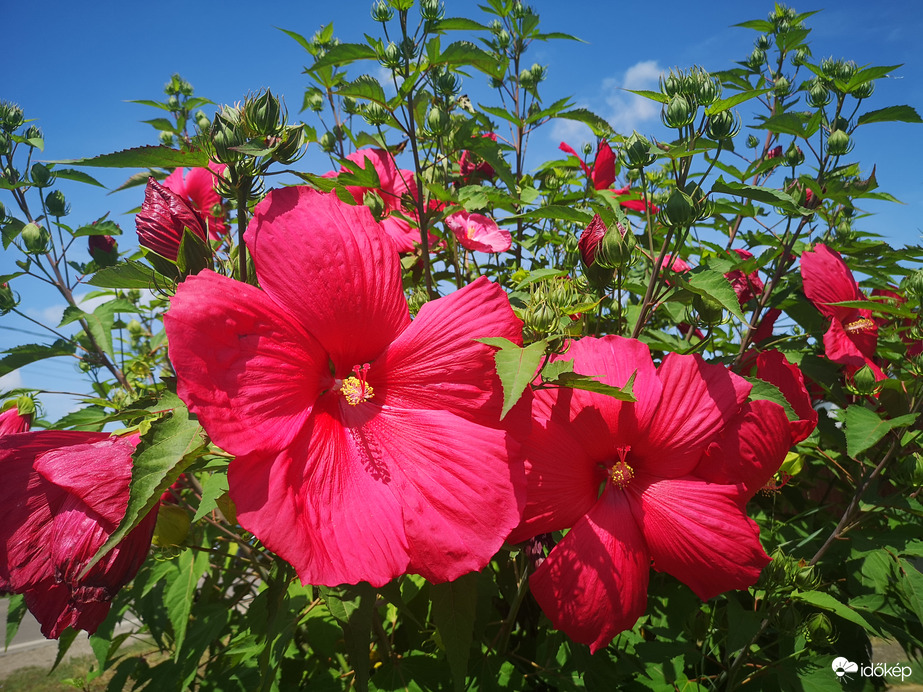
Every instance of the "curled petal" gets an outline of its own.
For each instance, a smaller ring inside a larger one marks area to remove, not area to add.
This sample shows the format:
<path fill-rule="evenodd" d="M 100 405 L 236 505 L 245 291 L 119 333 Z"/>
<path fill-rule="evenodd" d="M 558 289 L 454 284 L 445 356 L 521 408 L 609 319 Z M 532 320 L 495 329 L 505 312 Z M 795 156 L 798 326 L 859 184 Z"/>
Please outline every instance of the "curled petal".
<path fill-rule="evenodd" d="M 807 390 L 801 370 L 796 366 L 788 361 L 782 353 L 774 350 L 761 352 L 757 358 L 757 377 L 778 387 L 798 417 L 797 421 L 791 422 L 792 444 L 795 444 L 807 438 L 817 425 L 818 413 L 812 408 L 810 395 Z"/>

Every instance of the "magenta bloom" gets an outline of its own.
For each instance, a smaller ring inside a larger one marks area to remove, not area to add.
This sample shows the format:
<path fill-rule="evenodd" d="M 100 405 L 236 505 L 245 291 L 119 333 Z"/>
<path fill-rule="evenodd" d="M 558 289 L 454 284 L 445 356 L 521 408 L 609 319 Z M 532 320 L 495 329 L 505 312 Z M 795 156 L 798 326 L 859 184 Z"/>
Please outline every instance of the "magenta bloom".
<path fill-rule="evenodd" d="M 831 361 L 845 365 L 852 369 L 858 369 L 867 364 L 879 380 L 887 378 L 872 358 L 876 352 L 878 327 L 869 309 L 831 305 L 838 302 L 866 300 L 850 270 L 839 254 L 823 244 L 816 244 L 812 250 L 805 251 L 801 257 L 801 271 L 805 295 L 825 317 L 831 320 L 830 325 L 823 338 L 826 355 Z"/>
<path fill-rule="evenodd" d="M 574 149 L 564 142 L 560 142 L 559 149 L 578 158 L 581 167 L 596 190 L 608 189 L 615 182 L 615 155 L 611 147 L 606 140 L 601 140 L 598 145 L 596 157 L 592 167 L 588 166 L 580 157 Z"/>
<path fill-rule="evenodd" d="M 572 344 L 565 357 L 574 359 L 575 371 L 596 376 L 610 385 L 623 386 L 635 371 L 634 403 L 621 402 L 597 393 L 560 389 L 535 392 L 533 433 L 523 445 L 528 485 L 522 524 L 509 536 L 514 543 L 541 534 L 571 528 L 529 579 L 532 592 L 554 626 L 594 651 L 608 644 L 617 633 L 631 627 L 645 611 L 650 565 L 681 580 L 704 600 L 726 591 L 750 587 L 770 560 L 759 543 L 757 526 L 745 514 L 744 505 L 779 468 L 792 438 L 783 407 L 767 401 L 747 401 L 751 385 L 722 366 L 705 363 L 700 356 L 669 354 L 656 369 L 646 345 L 635 340 L 611 336 L 599 339 L 584 338 Z"/>
<path fill-rule="evenodd" d="M 207 238 L 206 223 L 201 214 L 184 198 L 157 182 L 154 178 L 150 178 L 145 193 L 145 198 L 140 209 L 135 218 L 139 244 L 172 261 L 176 261 L 184 232 L 187 228 L 203 240 Z"/>
<path fill-rule="evenodd" d="M 33 414 L 21 415 L 15 405 L 0 413 L 0 437 L 11 434 L 26 432 L 30 430 Z"/>
<path fill-rule="evenodd" d="M 509 250 L 512 243 L 512 236 L 508 230 L 500 229 L 494 220 L 484 215 L 461 210 L 450 215 L 445 220 L 446 224 L 453 232 L 459 243 L 468 250 L 490 253 L 497 253 Z"/>
<path fill-rule="evenodd" d="M 752 298 L 761 294 L 765 288 L 757 270 L 745 275 L 742 270 L 737 269 L 729 272 L 724 276 L 730 281 L 741 306 L 742 306 Z M 753 254 L 746 250 L 740 249 L 734 249 L 730 251 L 738 255 L 739 260 L 747 260 L 753 258 Z M 732 256 L 732 259 L 737 259 Z"/>
<path fill-rule="evenodd" d="M 163 186 L 185 199 L 205 219 L 210 239 L 220 239 L 228 230 L 225 213 L 221 203 L 221 199 L 215 188 L 215 183 L 223 173 L 227 166 L 210 161 L 207 168 L 191 168 L 184 177 L 184 168 L 175 169 L 163 182 Z"/>
<path fill-rule="evenodd" d="M 263 290 L 205 271 L 182 282 L 164 319 L 179 391 L 215 443 L 236 456 L 229 467 L 229 484 L 240 524 L 294 566 L 305 583 L 332 585 L 365 581 L 379 587 L 398 575 L 411 571 L 438 583 L 484 567 L 518 521 L 523 483 L 514 440 L 499 422 L 502 398 L 491 349 L 474 339 L 501 336 L 521 344 L 521 327 L 500 287 L 482 279 L 446 297 L 426 303 L 411 322 L 402 288 L 399 255 L 365 206 L 353 206 L 302 186 L 274 190 L 257 207 L 245 236 Z"/>
<path fill-rule="evenodd" d="M 117 527 L 127 507 L 132 455 L 139 437 L 113 437 L 104 433 L 65 431 L 42 431 L 7 435 L 0 438 L 0 464 L 5 478 L 0 491 L 0 591 L 23 594 L 28 608 L 40 622 L 44 636 L 56 639 L 68 626 L 93 633 L 107 616 L 114 595 L 135 575 L 147 556 L 157 512 L 153 511 L 85 576 L 80 576 L 88 563 Z"/>

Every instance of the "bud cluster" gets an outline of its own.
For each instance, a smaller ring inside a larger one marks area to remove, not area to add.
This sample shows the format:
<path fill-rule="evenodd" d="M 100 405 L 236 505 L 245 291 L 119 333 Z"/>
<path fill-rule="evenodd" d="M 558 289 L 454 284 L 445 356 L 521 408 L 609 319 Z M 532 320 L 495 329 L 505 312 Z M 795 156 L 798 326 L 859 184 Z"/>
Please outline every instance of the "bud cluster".
<path fill-rule="evenodd" d="M 226 106 L 216 113 L 210 129 L 210 139 L 214 154 L 213 159 L 224 164 L 239 165 L 250 157 L 268 156 L 260 168 L 264 168 L 270 161 L 276 161 L 285 165 L 291 164 L 303 155 L 304 136 L 303 125 L 287 126 L 287 115 L 281 101 L 272 94 L 270 89 L 245 99 L 243 106 Z M 254 171 L 258 168 L 254 162 Z"/>
<path fill-rule="evenodd" d="M 686 71 L 680 70 L 672 70 L 660 80 L 661 92 L 669 99 L 662 109 L 661 120 L 669 128 L 680 129 L 693 123 L 699 106 L 708 106 L 716 102 L 720 97 L 722 88 L 719 79 L 701 67 L 695 66 Z"/>

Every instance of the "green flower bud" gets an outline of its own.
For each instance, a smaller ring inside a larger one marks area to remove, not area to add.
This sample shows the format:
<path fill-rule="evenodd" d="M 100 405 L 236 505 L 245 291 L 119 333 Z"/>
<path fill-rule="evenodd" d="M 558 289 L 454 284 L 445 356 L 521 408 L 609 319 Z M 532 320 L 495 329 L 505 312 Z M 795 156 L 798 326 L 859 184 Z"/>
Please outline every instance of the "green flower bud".
<path fill-rule="evenodd" d="M 822 613 L 813 613 L 804 621 L 804 629 L 807 640 L 814 646 L 819 647 L 826 647 L 837 639 L 834 627 L 828 616 Z"/>
<path fill-rule="evenodd" d="M 697 110 L 696 106 L 692 104 L 682 95 L 674 95 L 670 100 L 668 104 L 662 109 L 661 118 L 664 124 L 668 127 L 676 129 L 680 129 L 689 125 L 694 121 Z"/>
<path fill-rule="evenodd" d="M 40 227 L 33 223 L 29 223 L 23 229 L 20 236 L 24 244 L 26 252 L 30 254 L 44 254 L 48 252 L 50 246 L 51 238 L 50 234 L 47 229 Z"/>
<path fill-rule="evenodd" d="M 632 135 L 625 141 L 619 152 L 619 157 L 625 167 L 632 169 L 640 169 L 650 165 L 654 162 L 656 158 L 655 154 L 651 150 L 651 142 L 635 130 Z"/>
<path fill-rule="evenodd" d="M 419 311 L 430 299 L 426 291 L 418 288 L 408 297 L 408 305 L 409 311 L 412 316 L 416 316 Z"/>
<path fill-rule="evenodd" d="M 755 135 L 750 134 L 747 138 L 746 144 L 748 148 L 756 148 L 759 144 L 759 140 Z"/>
<path fill-rule="evenodd" d="M 815 79 L 808 90 L 808 96 L 807 100 L 810 105 L 815 108 L 821 108 L 827 105 L 830 101 L 832 97 L 829 91 L 820 79 Z"/>
<path fill-rule="evenodd" d="M 530 71 L 532 75 L 532 80 L 535 85 L 545 80 L 547 75 L 547 71 L 545 67 L 537 63 L 536 63 L 531 66 Z"/>
<path fill-rule="evenodd" d="M 32 124 L 26 131 L 25 135 L 26 139 L 31 140 L 44 140 L 42 129 Z"/>
<path fill-rule="evenodd" d="M 420 13 L 422 18 L 427 21 L 438 21 L 444 16 L 445 6 L 437 0 L 420 0 Z"/>
<path fill-rule="evenodd" d="M 7 102 L 2 104 L 2 108 L 0 108 L 0 127 L 7 132 L 11 133 L 20 127 L 24 121 L 24 115 L 22 109 L 16 104 Z"/>
<path fill-rule="evenodd" d="M 58 190 L 54 190 L 47 195 L 45 200 L 46 204 L 46 208 L 49 214 L 56 217 L 62 217 L 67 215 L 70 211 L 70 205 L 66 202 L 64 194 Z"/>
<path fill-rule="evenodd" d="M 918 299 L 923 300 L 923 269 L 919 269 L 906 277 L 903 283 L 907 291 L 918 297 Z"/>
<path fill-rule="evenodd" d="M 18 294 L 14 293 L 7 283 L 2 283 L 0 286 L 0 316 L 4 315 L 16 308 L 20 301 Z"/>
<path fill-rule="evenodd" d="M 196 125 L 200 132 L 206 132 L 210 129 L 211 123 L 207 115 L 203 111 L 199 110 L 195 114 L 195 119 Z"/>
<path fill-rule="evenodd" d="M 709 105 L 715 102 L 719 97 L 721 93 L 721 85 L 719 81 L 702 68 L 694 68 L 690 71 L 689 80 L 691 91 L 691 95 L 694 96 L 696 102 L 701 105 Z"/>
<path fill-rule="evenodd" d="M 459 92 L 461 88 L 461 80 L 454 74 L 450 73 L 446 73 L 439 76 L 435 83 L 436 92 L 442 96 L 447 97 L 453 96 Z"/>
<path fill-rule="evenodd" d="M 723 319 L 723 307 L 720 302 L 709 296 L 694 294 L 692 304 L 698 317 L 699 321 L 707 325 L 716 325 L 721 323 Z"/>
<path fill-rule="evenodd" d="M 685 89 L 685 79 L 681 71 L 678 75 L 671 69 L 666 77 L 660 77 L 660 89 L 663 94 L 671 98 L 677 95 L 683 94 Z"/>
<path fill-rule="evenodd" d="M 768 35 L 763 34 L 756 39 L 754 43 L 755 47 L 761 50 L 766 51 L 771 47 L 772 43 L 772 38 Z"/>
<path fill-rule="evenodd" d="M 798 630 L 802 621 L 802 617 L 800 612 L 796 606 L 790 604 L 783 607 L 776 612 L 772 618 L 774 624 L 780 631 L 787 634 L 791 634 Z"/>
<path fill-rule="evenodd" d="M 388 121 L 390 116 L 387 110 L 379 104 L 375 103 L 366 103 L 361 112 L 365 120 L 371 125 L 376 127 L 382 125 Z"/>
<path fill-rule="evenodd" d="M 848 131 L 849 127 L 849 122 L 846 118 L 840 117 L 836 117 L 830 127 L 831 130 L 837 130 Z"/>
<path fill-rule="evenodd" d="M 524 326 L 534 334 L 539 335 L 549 334 L 553 332 L 558 324 L 558 315 L 553 306 L 547 303 L 542 302 L 530 305 L 525 314 L 524 319 Z"/>
<path fill-rule="evenodd" d="M 167 100 L 166 104 L 168 108 L 171 112 L 176 112 L 181 110 L 181 106 L 179 98 L 175 95 L 171 95 Z"/>
<path fill-rule="evenodd" d="M 784 161 L 787 166 L 795 167 L 803 163 L 805 159 L 804 152 L 792 142 L 784 154 Z"/>
<path fill-rule="evenodd" d="M 836 78 L 838 71 L 838 61 L 831 57 L 827 57 L 821 61 L 820 68 L 823 76 L 829 80 L 832 80 Z"/>
<path fill-rule="evenodd" d="M 684 187 L 685 194 L 692 200 L 696 216 L 696 220 L 702 220 L 712 215 L 713 205 L 702 188 L 697 183 L 691 182 Z"/>
<path fill-rule="evenodd" d="M 793 66 L 800 66 L 806 63 L 810 55 L 810 51 L 804 48 L 800 48 L 793 53 L 791 57 L 791 62 Z"/>
<path fill-rule="evenodd" d="M 427 127 L 431 133 L 437 136 L 445 134 L 449 127 L 451 122 L 449 115 L 443 110 L 437 106 L 433 106 L 430 110 L 427 116 Z"/>
<path fill-rule="evenodd" d="M 861 99 L 868 98 L 874 91 L 875 85 L 873 81 L 869 80 L 853 88 L 850 93 L 854 98 Z"/>
<path fill-rule="evenodd" d="M 798 566 L 793 575 L 793 583 L 796 588 L 802 591 L 809 591 L 817 589 L 821 580 L 820 576 L 811 564 L 804 566 Z"/>
<path fill-rule="evenodd" d="M 858 68 L 855 62 L 850 60 L 851 61 L 838 61 L 837 64 L 836 77 L 844 82 L 850 80 L 854 75 Z"/>
<path fill-rule="evenodd" d="M 776 95 L 783 98 L 789 95 L 792 91 L 792 85 L 788 79 L 783 75 L 780 75 L 775 78 L 773 89 Z"/>
<path fill-rule="evenodd" d="M 681 190 L 674 188 L 666 202 L 661 208 L 659 215 L 661 221 L 664 225 L 673 227 L 680 226 L 689 226 L 695 222 L 697 215 L 694 202 L 690 196 Z"/>
<path fill-rule="evenodd" d="M 709 116 L 706 131 L 707 136 L 715 140 L 720 140 L 733 138 L 739 133 L 741 126 L 741 119 L 737 111 L 727 110 Z"/>
<path fill-rule="evenodd" d="M 499 32 L 496 36 L 496 44 L 500 51 L 504 50 L 510 45 L 511 37 L 507 31 L 504 30 Z"/>
<path fill-rule="evenodd" d="M 849 136 L 844 130 L 834 130 L 828 135 L 827 142 L 827 150 L 830 155 L 835 156 L 839 156 L 847 154 L 852 148 L 852 144 Z"/>
<path fill-rule="evenodd" d="M 596 264 L 607 269 L 625 268 L 631 265 L 634 251 L 637 245 L 636 237 L 625 227 L 617 222 L 613 227 L 608 228 L 597 248 L 595 258 Z"/>
<path fill-rule="evenodd" d="M 40 163 L 37 163 L 32 166 L 31 173 L 31 178 L 32 182 L 35 186 L 40 188 L 49 186 L 54 183 L 55 177 L 47 167 Z"/>
<path fill-rule="evenodd" d="M 385 67 L 389 69 L 394 69 L 398 67 L 402 64 L 403 60 L 400 48 L 393 42 L 391 42 L 381 50 L 378 56 L 379 62 Z"/>
<path fill-rule="evenodd" d="M 865 365 L 854 373 L 851 378 L 847 378 L 846 387 L 850 392 L 858 396 L 873 396 L 880 390 L 880 386 L 877 380 L 874 372 L 870 369 L 868 365 Z"/>
<path fill-rule="evenodd" d="M 217 113 L 212 123 L 211 132 L 211 140 L 215 150 L 215 158 L 222 163 L 235 163 L 240 161 L 245 157 L 241 153 L 233 150 L 233 148 L 243 145 L 246 139 L 240 129 L 240 110 L 227 106 Z"/>
<path fill-rule="evenodd" d="M 283 135 L 284 139 L 272 154 L 272 159 L 284 165 L 290 165 L 302 157 L 305 153 L 302 148 L 304 144 L 304 135 L 303 124 L 298 126 L 286 127 Z"/>
<path fill-rule="evenodd" d="M 245 132 L 258 137 L 278 136 L 281 128 L 285 126 L 285 119 L 281 103 L 278 99 L 271 94 L 271 90 L 267 90 L 258 94 L 256 98 L 245 99 L 242 116 L 242 122 Z"/>
<path fill-rule="evenodd" d="M 1 130 L 0 131 L 0 154 L 5 154 L 10 152 L 10 146 L 12 141 L 10 138 L 9 134 Z"/>
<path fill-rule="evenodd" d="M 127 330 L 132 337 L 137 338 L 141 337 L 144 333 L 144 329 L 142 325 L 138 320 L 132 319 L 127 325 Z"/>
<path fill-rule="evenodd" d="M 757 48 L 752 51 L 746 62 L 747 67 L 754 71 L 758 71 L 766 61 L 766 55 L 765 51 Z"/>
<path fill-rule="evenodd" d="M 390 21 L 393 17 L 393 12 L 386 2 L 380 0 L 377 2 L 373 3 L 371 10 L 371 16 L 374 21 L 384 23 Z"/>
<path fill-rule="evenodd" d="M 335 136 L 332 132 L 327 132 L 319 139 L 319 144 L 322 150 L 326 153 L 332 153 L 336 148 L 337 140 Z"/>
<path fill-rule="evenodd" d="M 5 223 L 6 223 L 7 219 L 5 208 L 5 207 L 1 201 L 0 203 L 0 224 Z"/>
<path fill-rule="evenodd" d="M 316 113 L 324 109 L 324 94 L 318 87 L 310 87 L 305 90 L 302 110 L 310 110 Z"/>
<path fill-rule="evenodd" d="M 172 146 L 174 140 L 174 136 L 171 132 L 161 131 L 158 136 L 158 138 L 161 144 L 168 147 Z"/>

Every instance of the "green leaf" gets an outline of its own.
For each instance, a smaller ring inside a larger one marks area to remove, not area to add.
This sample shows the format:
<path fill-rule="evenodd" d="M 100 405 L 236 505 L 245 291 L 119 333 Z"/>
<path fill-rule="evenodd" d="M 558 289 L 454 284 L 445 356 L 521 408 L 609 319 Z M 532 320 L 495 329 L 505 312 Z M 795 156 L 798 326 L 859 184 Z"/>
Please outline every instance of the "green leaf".
<path fill-rule="evenodd" d="M 202 497 L 192 521 L 196 522 L 210 512 L 217 508 L 217 501 L 224 493 L 228 492 L 228 480 L 226 472 L 216 472 L 209 475 L 203 484 L 202 489 Z"/>
<path fill-rule="evenodd" d="M 457 41 L 450 44 L 438 57 L 434 64 L 462 66 L 472 66 L 490 76 L 499 76 L 499 66 L 497 60 L 490 54 L 468 41 Z"/>
<path fill-rule="evenodd" d="M 168 278 L 144 264 L 133 260 L 129 260 L 113 266 L 102 269 L 95 274 L 87 281 L 90 285 L 105 288 L 123 288 L 127 289 L 134 288 L 144 289 L 169 288 L 174 285 L 174 281 Z"/>
<path fill-rule="evenodd" d="M 791 594 L 793 599 L 833 613 L 838 616 L 848 621 L 858 625 L 868 632 L 877 633 L 877 630 L 871 625 L 857 612 L 828 593 L 819 591 L 810 591 L 804 592 L 796 591 Z"/>
<path fill-rule="evenodd" d="M 792 407 L 779 388 L 772 384 L 756 377 L 744 376 L 744 379 L 751 383 L 752 388 L 748 398 L 749 401 L 763 400 L 767 400 L 780 405 L 784 409 L 789 421 L 796 421 L 800 419 L 794 411 Z"/>
<path fill-rule="evenodd" d="M 429 585 L 432 605 L 432 618 L 448 660 L 455 690 L 459 692 L 464 689 L 470 650 L 472 643 L 477 601 L 478 573 L 470 573 L 450 582 Z"/>
<path fill-rule="evenodd" d="M 494 355 L 498 375 L 503 387 L 504 401 L 501 417 L 502 420 L 510 410 L 518 401 L 529 384 L 534 378 L 544 356 L 547 343 L 543 340 L 522 348 L 502 337 L 488 337 L 475 340 L 490 346 L 500 349 Z"/>
<path fill-rule="evenodd" d="M 0 359 L 0 376 L 5 375 L 25 365 L 48 358 L 73 354 L 75 350 L 75 345 L 65 339 L 59 339 L 49 346 L 36 344 L 29 344 L 13 347 L 1 352 L 7 354 Z"/>
<path fill-rule="evenodd" d="M 584 212 L 569 206 L 559 205 L 547 205 L 520 215 L 509 218 L 536 219 L 553 219 L 571 222 L 578 224 L 589 224 L 592 219 L 592 214 Z"/>
<path fill-rule="evenodd" d="M 462 30 L 473 31 L 481 31 L 489 28 L 473 20 L 465 18 L 446 18 L 435 22 L 434 31 Z"/>
<path fill-rule="evenodd" d="M 204 550 L 200 551 L 187 549 L 181 553 L 174 563 L 177 572 L 171 582 L 164 595 L 164 605 L 173 628 L 174 638 L 174 660 L 178 661 L 183 653 L 182 647 L 198 582 L 209 566 L 209 552 Z"/>
<path fill-rule="evenodd" d="M 201 150 L 183 151 L 164 146 L 142 146 L 90 158 L 56 161 L 52 162 L 84 166 L 114 168 L 149 168 L 206 167 L 209 161 L 208 154 Z"/>
<path fill-rule="evenodd" d="M 906 105 L 892 106 L 864 113 L 857 118 L 857 125 L 879 122 L 894 122 L 923 123 L 923 120 L 913 107 Z"/>
<path fill-rule="evenodd" d="M 603 118 L 585 108 L 579 108 L 559 113 L 555 117 L 561 119 L 565 119 L 584 123 L 591 129 L 596 136 L 604 136 L 612 131 L 611 125 Z"/>
<path fill-rule="evenodd" d="M 725 111 L 751 99 L 770 92 L 771 88 L 761 90 L 757 89 L 738 93 L 730 97 L 716 101 L 707 107 L 704 112 L 708 115 L 713 115 Z"/>
<path fill-rule="evenodd" d="M 105 219 L 101 219 L 94 223 L 82 226 L 72 233 L 73 237 L 97 236 L 104 235 L 119 236 L 122 232 L 120 227 L 115 223 Z"/>
<path fill-rule="evenodd" d="M 895 315 L 908 318 L 914 318 L 916 313 L 909 309 L 891 302 L 885 302 L 874 300 L 852 300 L 848 301 L 844 301 L 825 303 L 826 305 L 847 307 L 851 308 L 864 309 L 879 313 Z"/>
<path fill-rule="evenodd" d="M 104 185 L 91 176 L 81 171 L 65 168 L 63 169 L 55 168 L 53 172 L 56 177 L 60 179 L 64 179 L 94 185 L 105 189 Z"/>
<path fill-rule="evenodd" d="M 860 454 L 875 445 L 891 430 L 912 424 L 919 414 L 909 414 L 886 420 L 882 420 L 878 414 L 858 404 L 853 404 L 846 409 L 844 421 L 848 456 L 855 458 Z"/>
<path fill-rule="evenodd" d="M 755 128 L 760 129 L 766 129 L 778 134 L 787 134 L 802 138 L 808 138 L 818 131 L 820 120 L 815 116 L 808 113 L 786 112 L 767 118 Z"/>
<path fill-rule="evenodd" d="M 377 56 L 375 50 L 368 45 L 351 43 L 340 43 L 329 48 L 326 53 L 311 66 L 310 70 L 314 71 L 324 67 L 344 65 L 361 60 L 375 59 Z"/>
<path fill-rule="evenodd" d="M 353 81 L 348 83 L 337 89 L 337 94 L 344 96 L 357 97 L 366 99 L 381 104 L 386 104 L 388 99 L 383 89 L 377 79 L 370 75 L 361 75 Z"/>
<path fill-rule="evenodd" d="M 54 671 L 64 658 L 71 646 L 71 645 L 79 633 L 79 631 L 70 627 L 68 627 L 63 631 L 58 640 L 56 656 L 50 671 Z"/>
<path fill-rule="evenodd" d="M 362 692 L 368 689 L 369 669 L 369 652 L 375 603 L 377 595 L 374 589 L 368 583 L 362 582 L 354 586 L 343 586 L 335 588 L 318 587 L 330 613 L 340 624 L 343 630 L 348 656 L 354 670 L 357 689 Z"/>
<path fill-rule="evenodd" d="M 633 402 L 637 400 L 633 395 L 633 386 L 636 374 L 634 372 L 626 384 L 620 388 L 602 382 L 593 376 L 585 375 L 573 372 L 563 371 L 553 380 L 545 380 L 545 384 L 552 384 L 602 394 L 621 401 Z"/>
<path fill-rule="evenodd" d="M 564 270 L 549 268 L 539 269 L 531 270 L 528 275 L 516 285 L 516 290 L 521 290 L 530 284 L 541 281 L 568 275 L 568 270 Z"/>
<path fill-rule="evenodd" d="M 661 92 L 648 90 L 625 90 L 634 94 L 659 103 L 666 104 L 669 102 L 669 97 L 665 94 Z"/>
<path fill-rule="evenodd" d="M 156 130 L 174 133 L 176 132 L 176 126 L 172 121 L 166 118 L 154 118 L 156 119 L 146 120 L 141 122 L 152 125 Z"/>
<path fill-rule="evenodd" d="M 196 419 L 192 418 L 184 403 L 173 392 L 165 392 L 152 410 L 167 413 L 152 424 L 141 440 L 133 455 L 132 477 L 126 513 L 118 527 L 83 570 L 82 577 L 144 519 L 156 504 L 161 496 L 177 479 L 195 458 L 197 452 L 204 448 L 206 441 L 202 430 Z"/>
<path fill-rule="evenodd" d="M 745 322 L 746 320 L 740 308 L 739 301 L 729 280 L 720 272 L 704 267 L 698 267 L 680 277 L 671 280 L 684 288 L 700 295 L 709 297 L 717 301 L 727 310 Z"/>
<path fill-rule="evenodd" d="M 786 212 L 802 215 L 810 215 L 811 211 L 798 206 L 789 195 L 776 189 L 733 182 L 725 182 L 721 176 L 712 186 L 711 192 L 722 193 L 750 199 L 777 207 Z"/>
<path fill-rule="evenodd" d="M 908 608 L 914 612 L 919 622 L 923 620 L 923 574 L 911 563 L 905 560 L 899 560 L 899 570 L 900 576 L 897 591 L 901 599 Z"/>
<path fill-rule="evenodd" d="M 19 594 L 12 594 L 8 597 L 6 619 L 5 648 L 8 648 L 16 634 L 23 618 L 27 610 L 23 595 Z"/>

